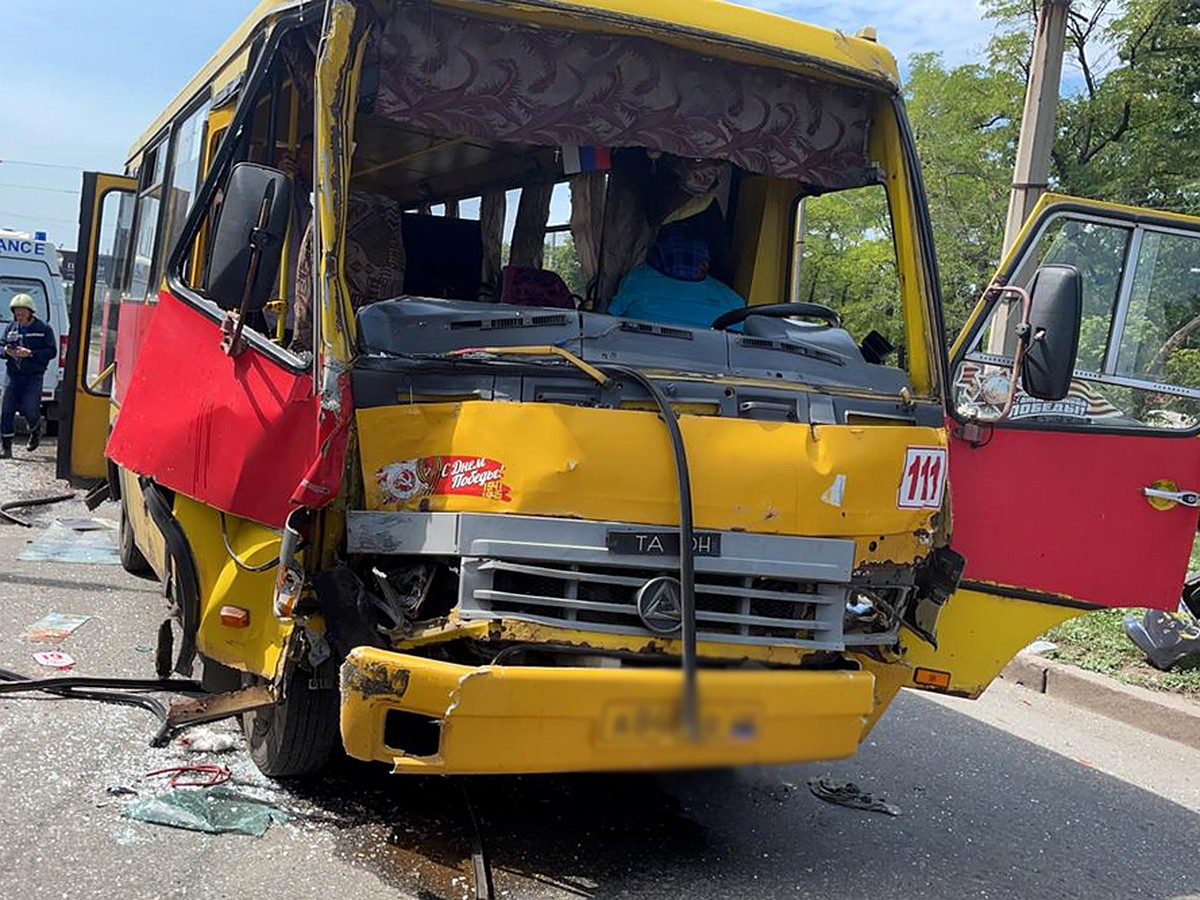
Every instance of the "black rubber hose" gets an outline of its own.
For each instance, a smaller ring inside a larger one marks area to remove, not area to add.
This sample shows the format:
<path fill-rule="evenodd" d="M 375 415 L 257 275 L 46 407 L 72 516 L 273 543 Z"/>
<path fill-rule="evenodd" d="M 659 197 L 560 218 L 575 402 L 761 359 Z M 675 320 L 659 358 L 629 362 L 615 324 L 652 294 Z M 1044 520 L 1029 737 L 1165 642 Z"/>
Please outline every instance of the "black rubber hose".
<path fill-rule="evenodd" d="M 101 688 L 126 691 L 157 691 L 202 694 L 206 693 L 199 681 L 175 679 L 139 679 L 84 676 L 58 676 L 40 679 L 34 679 L 10 670 L 0 669 L 0 694 L 17 693 L 27 689 L 54 692 L 64 689 L 89 688 Z"/>
<path fill-rule="evenodd" d="M 67 699 L 74 699 L 137 707 L 148 710 L 158 718 L 162 726 L 156 740 L 167 731 L 168 709 L 157 699 L 136 693 L 124 693 L 124 691 L 149 690 L 201 694 L 205 692 L 198 681 L 67 676 L 42 679 L 32 679 L 10 670 L 0 669 L 0 695 L 34 692 L 47 693 Z"/>
<path fill-rule="evenodd" d="M 238 568 L 249 573 L 259 573 L 276 569 L 280 560 L 279 556 L 265 563 L 254 565 L 246 563 L 236 554 L 229 541 L 227 528 L 226 515 L 224 511 L 219 511 L 220 528 L 223 545 L 228 556 Z"/>
<path fill-rule="evenodd" d="M 682 614 L 682 657 L 684 677 L 684 724 L 693 739 L 699 736 L 698 696 L 697 687 L 696 611 L 695 598 L 693 505 L 686 451 L 681 431 L 674 411 L 668 399 L 651 379 L 636 369 L 617 365 L 605 365 L 596 367 L 610 377 L 624 378 L 635 382 L 644 388 L 658 407 L 670 437 L 675 464 L 678 488 L 680 525 L 679 529 L 680 551 L 679 573 Z"/>
<path fill-rule="evenodd" d="M 33 527 L 31 523 L 17 516 L 10 514 L 9 510 L 37 506 L 48 505 L 73 499 L 75 495 L 73 492 L 22 500 L 10 501 L 0 505 L 0 517 L 17 525 L 28 528 Z"/>
<path fill-rule="evenodd" d="M 185 534 L 158 486 L 150 478 L 142 477 L 139 481 L 149 514 L 163 536 L 174 567 L 174 587 L 181 614 L 181 641 L 174 668 L 177 673 L 184 676 L 190 676 L 196 653 L 196 638 L 199 627 L 200 609 L 199 582 L 196 565 Z"/>

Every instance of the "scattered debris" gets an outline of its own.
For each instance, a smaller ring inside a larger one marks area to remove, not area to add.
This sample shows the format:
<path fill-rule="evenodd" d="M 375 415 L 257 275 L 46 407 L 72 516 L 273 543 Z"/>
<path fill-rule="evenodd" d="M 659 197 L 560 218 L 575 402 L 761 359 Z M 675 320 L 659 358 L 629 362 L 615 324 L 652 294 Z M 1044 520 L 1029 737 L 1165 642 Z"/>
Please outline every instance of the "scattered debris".
<path fill-rule="evenodd" d="M 10 501 L 0 505 L 0 520 L 5 520 L 17 525 L 28 528 L 32 527 L 32 523 L 10 512 L 10 510 L 30 507 L 47 505 L 73 499 L 74 492 L 36 498 L 29 498 L 21 500 Z"/>
<path fill-rule="evenodd" d="M 179 746 L 189 751 L 199 753 L 221 753 L 235 749 L 238 745 L 238 738 L 233 734 L 219 732 L 209 728 L 197 727 L 191 729 L 179 737 L 177 742 Z"/>
<path fill-rule="evenodd" d="M 227 783 L 232 777 L 231 771 L 227 766 L 212 764 L 200 764 L 196 765 L 178 765 L 148 772 L 145 777 L 153 777 L 170 774 L 168 783 L 169 788 L 194 787 L 208 788 Z M 207 776 L 199 780 L 188 780 L 183 777 L 192 774 Z"/>
<path fill-rule="evenodd" d="M 838 781 L 828 777 L 810 778 L 808 784 L 811 792 L 818 798 L 829 803 L 863 811 L 878 812 L 893 816 L 899 816 L 903 813 L 900 808 L 863 790 L 856 783 Z"/>
<path fill-rule="evenodd" d="M 64 652 L 55 650 L 56 651 L 43 651 L 33 654 L 34 661 L 45 667 L 61 670 L 68 670 L 74 667 L 76 661 L 71 655 Z"/>
<path fill-rule="evenodd" d="M 1054 642 L 1043 639 L 1032 641 L 1025 649 L 1026 652 L 1041 655 L 1058 649 L 1058 645 Z"/>
<path fill-rule="evenodd" d="M 110 530 L 113 528 L 113 524 L 110 520 L 88 517 L 59 517 L 55 521 L 67 528 L 77 532 L 91 531 Z"/>
<path fill-rule="evenodd" d="M 109 796 L 120 797 L 131 796 L 135 796 L 139 793 L 135 789 L 120 785 L 112 785 L 105 788 L 105 793 Z"/>
<path fill-rule="evenodd" d="M 1167 612 L 1156 610 L 1146 610 L 1140 618 L 1135 614 L 1127 615 L 1123 621 L 1123 627 L 1126 635 L 1145 655 L 1151 666 L 1164 672 L 1180 664 L 1187 666 L 1200 664 L 1200 621 L 1193 616 L 1188 608 L 1182 604 L 1176 612 Z"/>
<path fill-rule="evenodd" d="M 17 556 L 18 560 L 115 565 L 120 564 L 116 535 L 116 527 L 110 522 L 99 530 L 79 531 L 73 530 L 55 520 Z M 102 523 L 106 520 L 94 520 Z"/>
<path fill-rule="evenodd" d="M 91 618 L 90 615 L 52 613 L 48 614 L 28 628 L 23 636 L 26 640 L 37 643 L 60 643 Z"/>
<path fill-rule="evenodd" d="M 286 823 L 290 818 L 289 814 L 278 806 L 225 787 L 210 790 L 173 789 L 154 796 L 130 802 L 122 808 L 122 815 L 133 820 L 213 834 L 235 833 L 262 837 L 272 823 Z"/>

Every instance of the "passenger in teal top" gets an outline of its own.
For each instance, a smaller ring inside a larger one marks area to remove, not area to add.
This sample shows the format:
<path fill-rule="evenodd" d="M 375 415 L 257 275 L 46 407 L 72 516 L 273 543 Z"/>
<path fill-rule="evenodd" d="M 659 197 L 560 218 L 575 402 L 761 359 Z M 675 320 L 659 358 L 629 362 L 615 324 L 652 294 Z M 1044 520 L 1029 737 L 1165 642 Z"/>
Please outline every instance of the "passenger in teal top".
<path fill-rule="evenodd" d="M 708 275 L 710 259 L 707 242 L 683 221 L 664 225 L 645 262 L 626 276 L 607 311 L 610 315 L 689 327 L 706 328 L 721 314 L 745 305 L 743 298 L 722 282 Z"/>

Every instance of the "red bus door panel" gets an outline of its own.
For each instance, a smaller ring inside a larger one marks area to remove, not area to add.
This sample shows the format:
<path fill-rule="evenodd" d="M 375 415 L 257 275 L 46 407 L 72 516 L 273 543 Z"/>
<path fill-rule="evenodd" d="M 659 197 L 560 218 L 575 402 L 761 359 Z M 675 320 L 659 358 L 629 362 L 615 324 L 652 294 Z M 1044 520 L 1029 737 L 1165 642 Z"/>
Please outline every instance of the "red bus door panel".
<path fill-rule="evenodd" d="M 1157 509 L 1143 494 L 1143 488 L 1165 480 L 1186 489 L 1200 489 L 1200 441 L 1194 438 L 1032 430 L 998 427 L 976 447 L 953 435 L 955 423 L 951 421 L 950 472 L 953 508 L 952 547 L 967 558 L 964 580 L 1019 589 L 1087 604 L 1173 609 L 1178 605 L 1200 510 L 1182 505 Z"/>
<path fill-rule="evenodd" d="M 1046 403 L 1017 391 L 1015 405 L 1004 405 L 1017 337 L 1020 305 L 989 291 L 955 346 L 951 403 L 963 420 L 948 419 L 952 523 L 951 546 L 966 557 L 964 580 L 973 589 L 1082 606 L 1175 608 L 1180 600 L 1200 513 L 1196 506 L 1149 496 L 1144 491 L 1200 492 L 1200 439 L 1192 427 L 1200 410 L 1200 392 L 1175 378 L 1165 353 L 1188 335 L 1185 325 L 1200 313 L 1200 292 L 1185 273 L 1200 272 L 1200 219 L 1054 195 L 1044 195 L 997 273 L 994 283 L 1029 288 L 1040 265 L 1071 265 L 1079 274 L 1083 288 L 1082 330 L 1071 391 L 1063 402 Z M 995 421 L 1006 408 L 1012 412 L 1007 420 Z"/>
<path fill-rule="evenodd" d="M 121 466 L 213 507 L 277 528 L 282 526 L 290 509 L 289 501 L 317 457 L 319 398 L 313 395 L 311 374 L 294 372 L 252 347 L 232 358 L 222 352 L 220 325 L 202 312 L 163 291 L 139 349 L 136 364 L 124 388 L 120 411 L 106 453 Z"/>

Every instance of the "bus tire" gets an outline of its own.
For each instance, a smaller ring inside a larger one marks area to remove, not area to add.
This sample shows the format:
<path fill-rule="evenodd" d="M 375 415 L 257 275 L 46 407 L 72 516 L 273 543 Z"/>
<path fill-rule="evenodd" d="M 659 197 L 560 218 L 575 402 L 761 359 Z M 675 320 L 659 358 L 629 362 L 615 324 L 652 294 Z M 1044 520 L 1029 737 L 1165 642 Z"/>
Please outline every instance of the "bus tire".
<path fill-rule="evenodd" d="M 124 499 L 121 499 L 118 535 L 119 558 L 124 571 L 137 576 L 144 577 L 152 572 L 150 565 L 136 544 L 132 528 L 129 522 Z"/>
<path fill-rule="evenodd" d="M 242 727 L 253 761 L 263 774 L 272 778 L 295 778 L 314 775 L 327 764 L 339 740 L 339 710 L 337 690 L 312 688 L 309 684 L 309 673 L 298 668 L 291 677 L 285 700 L 269 707 L 242 714 Z"/>

